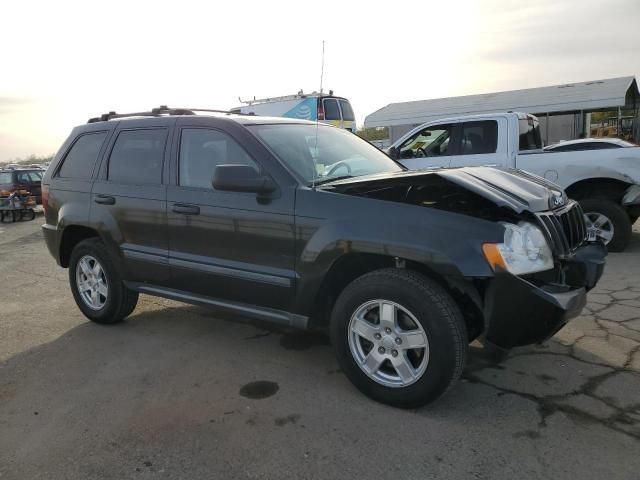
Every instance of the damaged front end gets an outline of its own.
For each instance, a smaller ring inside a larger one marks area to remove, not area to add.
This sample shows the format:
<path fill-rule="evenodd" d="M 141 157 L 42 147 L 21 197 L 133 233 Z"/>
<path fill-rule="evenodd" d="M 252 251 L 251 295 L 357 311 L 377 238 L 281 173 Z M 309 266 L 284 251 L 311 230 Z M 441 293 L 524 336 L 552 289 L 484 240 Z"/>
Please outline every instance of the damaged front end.
<path fill-rule="evenodd" d="M 484 335 L 487 342 L 504 349 L 542 342 L 551 337 L 572 318 L 579 315 L 586 303 L 586 292 L 595 286 L 603 272 L 607 250 L 601 242 L 588 242 L 583 213 L 578 203 L 571 200 L 555 185 L 541 178 L 519 171 L 508 171 L 489 168 L 463 168 L 416 172 L 401 172 L 393 175 L 364 177 L 334 182 L 323 187 L 342 193 L 422 206 L 483 219 L 504 226 L 505 243 L 483 243 L 480 248 L 493 271 L 493 275 L 465 277 L 452 286 L 473 302 L 484 323 Z"/>
<path fill-rule="evenodd" d="M 594 287 L 603 273 L 607 248 L 600 242 L 587 242 L 587 233 L 582 210 L 576 201 L 567 201 L 567 203 L 555 209 L 528 215 L 531 222 L 536 225 L 543 233 L 552 255 L 552 267 L 536 272 L 518 275 L 496 265 L 494 277 L 486 281 L 484 306 L 485 336 L 487 342 L 503 349 L 543 342 L 553 336 L 571 319 L 579 315 L 586 304 L 586 293 Z"/>

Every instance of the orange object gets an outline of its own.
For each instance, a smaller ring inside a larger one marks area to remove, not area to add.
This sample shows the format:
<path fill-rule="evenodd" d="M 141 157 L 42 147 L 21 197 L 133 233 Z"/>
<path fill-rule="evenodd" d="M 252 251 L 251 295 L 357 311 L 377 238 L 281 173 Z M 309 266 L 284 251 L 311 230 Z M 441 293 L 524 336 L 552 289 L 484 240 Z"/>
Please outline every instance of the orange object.
<path fill-rule="evenodd" d="M 482 247 L 483 252 L 486 259 L 494 271 L 498 265 L 501 269 L 506 270 L 506 265 L 502 256 L 496 244 L 489 243 L 485 243 Z"/>

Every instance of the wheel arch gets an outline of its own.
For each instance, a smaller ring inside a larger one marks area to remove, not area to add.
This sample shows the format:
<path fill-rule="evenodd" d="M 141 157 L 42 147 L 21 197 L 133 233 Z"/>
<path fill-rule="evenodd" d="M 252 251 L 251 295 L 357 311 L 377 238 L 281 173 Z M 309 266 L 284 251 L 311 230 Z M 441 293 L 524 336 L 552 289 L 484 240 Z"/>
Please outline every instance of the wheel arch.
<path fill-rule="evenodd" d="M 434 281 L 442 287 L 451 295 L 462 311 L 467 328 L 469 341 L 474 339 L 483 332 L 485 328 L 483 312 L 483 303 L 482 299 L 484 295 L 482 282 L 478 282 L 461 277 L 446 275 L 431 266 L 415 261 L 380 254 L 354 252 L 343 255 L 333 262 L 322 281 L 315 297 L 311 318 L 313 326 L 322 327 L 328 325 L 331 311 L 339 295 L 347 285 L 363 275 L 378 270 L 388 268 L 403 268 L 417 272 Z"/>
<path fill-rule="evenodd" d="M 76 245 L 82 241 L 91 238 L 100 237 L 97 231 L 89 227 L 78 225 L 69 225 L 64 228 L 61 238 L 59 252 L 60 265 L 65 268 L 68 267 L 72 252 Z"/>
<path fill-rule="evenodd" d="M 608 177 L 598 177 L 580 180 L 572 184 L 565 189 L 567 195 L 571 198 L 578 200 L 589 198 L 606 198 L 620 203 L 622 197 L 631 184 L 622 180 Z"/>

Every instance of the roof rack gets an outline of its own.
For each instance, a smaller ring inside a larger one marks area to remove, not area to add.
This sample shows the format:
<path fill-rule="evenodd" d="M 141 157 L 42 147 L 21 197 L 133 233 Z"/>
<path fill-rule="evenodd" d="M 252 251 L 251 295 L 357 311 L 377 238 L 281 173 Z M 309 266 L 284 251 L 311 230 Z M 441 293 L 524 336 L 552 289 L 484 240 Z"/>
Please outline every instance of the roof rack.
<path fill-rule="evenodd" d="M 244 114 L 227 110 L 196 108 L 170 108 L 165 105 L 163 105 L 157 108 L 154 108 L 149 111 L 140 112 L 124 113 L 120 114 L 113 111 L 100 115 L 102 116 L 90 118 L 87 123 L 94 123 L 104 121 L 108 121 L 114 119 L 132 117 L 158 117 L 164 115 L 172 116 L 177 115 L 194 115 L 198 112 L 223 113 L 228 115 L 232 114 L 243 115 L 255 115 L 252 113 Z"/>
<path fill-rule="evenodd" d="M 257 103 L 266 103 L 282 101 L 293 100 L 310 97 L 319 96 L 317 97 L 333 96 L 333 90 L 330 90 L 328 94 L 326 93 L 314 91 L 310 93 L 304 93 L 302 89 L 295 94 L 283 96 L 261 98 L 259 99 L 254 96 L 253 99 L 246 100 L 242 100 L 242 98 L 238 97 L 239 102 L 244 104 L 250 106 Z"/>

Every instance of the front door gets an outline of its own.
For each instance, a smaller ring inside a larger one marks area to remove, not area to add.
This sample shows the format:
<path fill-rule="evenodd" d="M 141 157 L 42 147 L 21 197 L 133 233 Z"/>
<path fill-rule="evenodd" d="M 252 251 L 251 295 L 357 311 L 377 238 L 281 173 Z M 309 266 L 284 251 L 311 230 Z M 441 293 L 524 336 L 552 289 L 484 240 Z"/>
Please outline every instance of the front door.
<path fill-rule="evenodd" d="M 209 297 L 284 310 L 290 305 L 295 285 L 294 262 L 294 188 L 282 188 L 269 199 L 260 199 L 253 193 L 217 191 L 210 185 L 215 167 L 222 164 L 246 164 L 259 170 L 263 167 L 225 130 L 192 125 L 185 121 L 177 133 L 172 170 L 172 181 L 168 191 L 169 258 L 173 288 Z"/>

